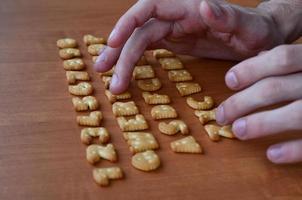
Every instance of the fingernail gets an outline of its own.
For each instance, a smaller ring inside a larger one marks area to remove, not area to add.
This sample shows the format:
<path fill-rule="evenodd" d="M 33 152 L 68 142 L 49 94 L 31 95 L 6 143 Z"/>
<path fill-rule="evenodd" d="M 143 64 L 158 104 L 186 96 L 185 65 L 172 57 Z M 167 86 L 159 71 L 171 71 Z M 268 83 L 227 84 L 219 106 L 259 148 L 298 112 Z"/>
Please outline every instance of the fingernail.
<path fill-rule="evenodd" d="M 105 62 L 107 59 L 107 55 L 105 51 L 105 48 L 103 48 L 100 52 L 100 53 L 96 61 L 96 63 Z"/>
<path fill-rule="evenodd" d="M 239 87 L 239 83 L 237 78 L 234 72 L 232 71 L 231 71 L 227 73 L 226 78 L 226 82 L 227 86 L 229 86 L 231 88 L 235 88 Z"/>
<path fill-rule="evenodd" d="M 114 28 L 111 33 L 110 32 L 109 39 L 107 40 L 111 40 L 115 37 L 116 33 L 116 29 Z"/>
<path fill-rule="evenodd" d="M 225 124 L 225 118 L 224 109 L 223 105 L 221 105 L 217 108 L 216 115 L 216 121 L 220 124 Z"/>
<path fill-rule="evenodd" d="M 217 6 L 217 4 L 210 1 L 207 1 L 208 4 L 211 9 L 211 10 L 213 13 L 215 17 L 216 18 L 217 18 L 221 17 L 223 13 L 222 14 L 222 10 L 218 4 Z"/>
<path fill-rule="evenodd" d="M 268 151 L 268 157 L 272 160 L 274 161 L 278 160 L 283 156 L 282 147 L 281 145 L 275 145 L 271 147 L 270 147 Z"/>
<path fill-rule="evenodd" d="M 233 124 L 232 128 L 234 132 L 234 133 L 238 138 L 243 139 L 245 138 L 246 134 L 246 120 L 244 119 L 240 119 L 236 121 Z"/>
<path fill-rule="evenodd" d="M 118 83 L 118 76 L 115 74 L 113 74 L 110 84 L 110 87 L 113 86 L 115 87 Z"/>

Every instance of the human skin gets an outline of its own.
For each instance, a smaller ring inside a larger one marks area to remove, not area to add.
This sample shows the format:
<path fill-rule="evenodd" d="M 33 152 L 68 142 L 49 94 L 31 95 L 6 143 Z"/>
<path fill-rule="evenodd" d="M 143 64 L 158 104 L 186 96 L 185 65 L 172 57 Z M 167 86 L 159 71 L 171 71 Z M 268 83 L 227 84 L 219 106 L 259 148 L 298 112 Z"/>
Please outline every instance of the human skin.
<path fill-rule="evenodd" d="M 272 0 L 261 4 L 256 8 L 245 8 L 222 1 L 181 0 L 140 0 L 120 18 L 110 36 L 108 42 L 108 47 L 102 50 L 95 66 L 96 70 L 101 72 L 109 70 L 116 63 L 115 73 L 109 88 L 115 95 L 126 90 L 130 81 L 134 65 L 147 48 L 165 48 L 177 53 L 201 57 L 244 61 L 230 69 L 225 78 L 228 87 L 239 92 L 229 98 L 220 105 L 217 110 L 217 122 L 221 124 L 233 124 L 233 131 L 238 138 L 244 140 L 277 133 L 288 130 L 301 130 L 302 112 L 301 98 L 302 84 L 301 77 L 302 65 L 301 59 L 302 51 L 301 45 L 293 45 L 274 47 L 284 43 L 290 43 L 300 36 L 302 32 L 302 12 L 302 2 L 298 0 L 283 1 L 279 0 Z M 302 140 L 298 140 L 271 146 L 267 152 L 267 156 L 272 162 L 279 163 L 297 162 L 302 160 Z M 293 101 L 289 105 L 269 111 L 251 114 L 255 109 L 284 101 Z M 285 114 L 287 119 L 279 117 Z M 252 94 L 256 98 L 250 98 Z"/>

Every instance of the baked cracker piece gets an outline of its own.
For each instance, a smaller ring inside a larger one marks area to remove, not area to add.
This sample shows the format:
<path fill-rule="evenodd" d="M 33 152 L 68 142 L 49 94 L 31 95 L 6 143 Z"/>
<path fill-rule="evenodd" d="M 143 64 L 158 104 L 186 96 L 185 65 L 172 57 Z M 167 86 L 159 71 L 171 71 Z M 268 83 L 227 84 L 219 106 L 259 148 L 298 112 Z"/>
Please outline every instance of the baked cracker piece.
<path fill-rule="evenodd" d="M 123 173 L 120 167 L 109 167 L 105 168 L 94 168 L 93 171 L 93 178 L 96 183 L 101 186 L 108 186 L 110 180 L 122 179 L 123 177 Z"/>
<path fill-rule="evenodd" d="M 132 161 L 131 162 L 134 168 L 144 171 L 151 171 L 157 169 L 160 165 L 160 160 L 158 155 L 152 150 L 148 150 L 143 152 L 137 153 L 132 157 Z"/>
<path fill-rule="evenodd" d="M 187 137 L 174 141 L 170 143 L 171 150 L 177 153 L 202 153 L 203 151 L 201 147 L 197 142 L 193 136 L 187 136 Z"/>
<path fill-rule="evenodd" d="M 123 134 L 124 138 L 127 142 L 129 146 L 129 148 L 132 153 L 136 153 L 148 150 L 152 150 L 160 148 L 155 138 L 151 133 L 143 132 L 124 132 Z"/>
<path fill-rule="evenodd" d="M 87 49 L 88 53 L 92 56 L 98 56 L 101 51 L 106 45 L 102 44 L 92 44 L 90 45 L 89 45 Z"/>
<path fill-rule="evenodd" d="M 142 96 L 144 99 L 145 103 L 153 105 L 160 104 L 169 104 L 171 101 L 168 95 L 159 94 L 155 93 L 151 94 L 150 92 L 144 92 L 143 91 Z"/>
<path fill-rule="evenodd" d="M 95 111 L 91 112 L 88 116 L 77 116 L 77 123 L 82 126 L 100 126 L 100 124 L 103 118 L 101 111 Z"/>
<path fill-rule="evenodd" d="M 63 48 L 65 49 L 60 49 L 59 51 L 59 55 L 63 60 L 64 58 L 64 60 L 73 58 L 77 57 L 81 57 L 81 53 L 79 49 L 73 48 Z"/>
<path fill-rule="evenodd" d="M 85 69 L 85 65 L 82 59 L 80 58 L 74 58 L 72 59 L 64 60 L 63 62 L 63 66 L 65 70 L 67 70 L 76 71 Z"/>
<path fill-rule="evenodd" d="M 90 34 L 87 34 L 83 36 L 83 42 L 88 46 L 94 44 L 106 44 L 106 39 L 102 37 L 97 37 Z"/>
<path fill-rule="evenodd" d="M 222 127 L 217 125 L 211 124 L 207 124 L 209 125 L 205 125 L 204 127 L 210 139 L 210 140 L 214 141 L 218 141 L 220 140 L 220 136 L 233 139 L 234 138 L 236 138 L 231 129 L 231 126 L 227 125 L 228 126 L 222 126 Z"/>
<path fill-rule="evenodd" d="M 128 120 L 124 117 L 118 117 L 117 120 L 119 126 L 122 131 L 136 131 L 145 130 L 149 128 L 148 124 L 143 115 L 139 114 L 134 116 L 136 117 Z"/>
<path fill-rule="evenodd" d="M 105 89 L 109 89 L 110 84 L 112 77 L 110 76 L 102 76 L 102 80 L 104 84 Z"/>
<path fill-rule="evenodd" d="M 102 159 L 108 160 L 112 162 L 116 162 L 117 160 L 117 154 L 113 144 L 107 144 L 106 146 L 94 144 L 90 144 L 86 149 L 86 157 L 87 161 L 91 164 L 94 164 L 98 162 Z"/>
<path fill-rule="evenodd" d="M 204 100 L 202 101 L 198 101 L 196 100 L 192 97 L 188 97 L 186 100 L 186 101 L 189 106 L 190 107 L 196 110 L 208 110 L 213 108 L 215 103 L 214 104 L 214 99 L 212 97 L 208 96 L 204 96 Z"/>
<path fill-rule="evenodd" d="M 98 137 L 99 142 L 103 144 L 108 142 L 110 138 L 109 132 L 108 132 L 106 128 L 102 127 L 98 127 L 96 128 L 83 128 L 81 131 L 81 142 L 84 144 L 88 145 L 92 143 L 94 137 Z"/>
<path fill-rule="evenodd" d="M 144 65 L 140 66 L 136 66 L 134 69 L 133 74 L 134 79 L 138 80 L 143 79 L 147 79 L 156 77 L 155 76 L 155 74 L 153 69 L 152 66 L 148 65 Z"/>
<path fill-rule="evenodd" d="M 98 109 L 99 105 L 99 104 L 97 100 L 94 96 L 86 96 L 82 98 L 78 97 L 73 97 L 72 100 L 73 105 L 76 111 L 86 111 L 90 110 L 92 111 Z"/>
<path fill-rule="evenodd" d="M 179 58 L 174 57 L 172 58 L 161 58 L 158 60 L 161 65 L 161 67 L 165 70 L 174 70 L 183 69 L 184 67 L 182 63 Z"/>
<path fill-rule="evenodd" d="M 198 110 L 197 109 L 194 113 L 196 117 L 197 116 L 202 125 L 203 125 L 209 122 L 210 121 L 215 121 L 216 119 L 216 108 L 208 111 Z"/>
<path fill-rule="evenodd" d="M 153 51 L 153 57 L 158 58 L 174 57 L 175 56 L 173 52 L 170 51 L 165 49 L 156 49 L 154 50 Z"/>
<path fill-rule="evenodd" d="M 92 94 L 93 90 L 93 88 L 91 84 L 87 82 L 81 82 L 76 85 L 72 85 L 68 86 L 68 89 L 71 95 L 72 94 L 78 96 L 84 96 Z"/>
<path fill-rule="evenodd" d="M 129 93 L 128 91 L 123 93 L 122 93 L 118 95 L 116 95 L 112 94 L 109 90 L 105 90 L 105 94 L 107 97 L 110 103 L 113 103 L 119 100 L 121 100 L 130 99 L 131 97 L 130 91 Z"/>
<path fill-rule="evenodd" d="M 178 133 L 179 132 L 184 135 L 187 134 L 189 134 L 189 130 L 188 127 L 184 121 L 180 120 L 173 120 L 168 123 L 164 122 L 160 122 L 158 125 L 158 127 L 161 133 L 168 135 L 174 135 Z"/>
<path fill-rule="evenodd" d="M 193 80 L 193 78 L 191 74 L 186 70 L 171 70 L 169 71 L 168 72 L 168 77 L 170 81 L 175 82 L 180 82 L 189 81 Z"/>
<path fill-rule="evenodd" d="M 117 102 L 113 103 L 112 108 L 113 114 L 117 117 L 124 116 L 128 116 L 135 115 L 139 113 L 138 109 L 134 101 L 131 101 L 127 102 Z"/>
<path fill-rule="evenodd" d="M 181 96 L 186 96 L 196 93 L 201 92 L 201 87 L 198 83 L 188 82 L 183 82 L 179 83 L 176 83 L 176 87 Z"/>
<path fill-rule="evenodd" d="M 157 78 L 153 78 L 151 79 L 138 80 L 137 82 L 137 85 L 141 90 L 146 91 L 150 91 L 150 92 L 159 90 L 162 86 L 162 85 L 159 79 Z"/>
<path fill-rule="evenodd" d="M 69 84 L 74 84 L 78 81 L 89 81 L 90 79 L 89 74 L 87 72 L 81 71 L 66 71 L 66 77 Z"/>
<path fill-rule="evenodd" d="M 56 46 L 62 49 L 67 48 L 74 48 L 78 46 L 76 40 L 71 38 L 65 38 L 57 40 L 56 44 L 58 45 Z"/>
<path fill-rule="evenodd" d="M 172 106 L 166 105 L 158 105 L 154 106 L 151 110 L 151 115 L 153 119 L 157 120 L 162 119 L 177 118 L 178 115 L 176 111 Z"/>

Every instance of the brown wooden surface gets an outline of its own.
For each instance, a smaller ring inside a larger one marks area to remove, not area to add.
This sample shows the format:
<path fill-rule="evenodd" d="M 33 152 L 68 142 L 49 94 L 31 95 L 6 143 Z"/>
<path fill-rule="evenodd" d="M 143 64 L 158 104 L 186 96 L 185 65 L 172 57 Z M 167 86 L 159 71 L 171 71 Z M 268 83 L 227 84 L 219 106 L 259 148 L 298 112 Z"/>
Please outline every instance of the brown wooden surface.
<path fill-rule="evenodd" d="M 164 86 L 161 92 L 168 93 L 173 99 L 173 104 L 182 118 L 188 123 L 192 133 L 205 149 L 205 155 L 188 155 L 174 154 L 169 147 L 169 143 L 179 137 L 170 137 L 160 134 L 157 129 L 157 123 L 150 119 L 150 107 L 145 105 L 135 85 L 130 88 L 142 113 L 146 116 L 151 127 L 150 131 L 157 137 L 161 147 L 158 153 L 162 161 L 162 167 L 153 173 L 144 173 L 133 168 L 130 163 L 131 155 L 111 112 L 111 106 L 103 95 L 104 91 L 101 81 L 92 70 L 90 58 L 82 44 L 81 49 L 88 64 L 88 71 L 93 77 L 93 84 L 96 90 L 95 94 L 101 103 L 101 109 L 105 117 L 103 125 L 110 130 L 113 144 L 117 147 L 119 158 L 117 165 L 122 167 L 126 176 L 124 180 L 112 182 L 111 187 L 101 188 L 94 183 L 91 176 L 91 166 L 85 161 L 85 146 L 81 144 L 79 138 L 80 130 L 75 121 L 76 114 L 71 103 L 71 97 L 67 90 L 67 84 L 55 44 L 56 39 L 67 36 L 73 37 L 80 41 L 84 33 L 93 33 L 106 36 L 118 18 L 135 0 L 114 0 L 110 1 L 100 0 L 75 0 L 71 1 L 57 0 L 2 0 L 0 4 L 0 110 L 0 200 L 17 199 L 76 199 L 186 199 L 300 199 L 302 194 L 302 164 L 279 166 L 270 163 L 265 156 L 265 149 L 271 144 L 287 139 L 297 138 L 298 135 L 290 134 L 244 142 L 225 140 L 218 143 L 210 142 L 198 121 L 193 115 L 193 111 L 186 106 L 185 99 L 179 96 L 173 84 L 167 81 L 167 75 L 156 65 L 157 74 L 163 81 Z M 212 95 L 219 103 L 232 94 L 224 85 L 224 74 L 234 63 L 210 60 L 185 59 L 186 66 L 204 88 L 204 93 L 194 96 Z M 243 1 L 245 5 L 256 5 L 258 1 Z M 112 166 L 110 162 L 102 161 L 99 166 Z"/>

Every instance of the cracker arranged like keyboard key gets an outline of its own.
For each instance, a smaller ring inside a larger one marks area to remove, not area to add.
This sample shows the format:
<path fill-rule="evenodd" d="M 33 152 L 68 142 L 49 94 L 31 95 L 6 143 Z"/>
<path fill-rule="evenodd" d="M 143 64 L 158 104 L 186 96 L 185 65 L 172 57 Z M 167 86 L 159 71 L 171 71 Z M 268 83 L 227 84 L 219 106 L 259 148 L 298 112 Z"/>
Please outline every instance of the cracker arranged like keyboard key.
<path fill-rule="evenodd" d="M 90 55 L 95 56 L 99 55 L 99 54 L 101 51 L 105 46 L 104 44 L 92 44 L 88 46 L 87 50 Z"/>
<path fill-rule="evenodd" d="M 81 57 L 81 53 L 79 49 L 73 48 L 63 48 L 65 49 L 60 49 L 59 51 L 59 55 L 63 60 L 64 58 L 64 60 L 73 58 L 77 57 Z"/>
<path fill-rule="evenodd" d="M 78 96 L 83 96 L 92 94 L 93 90 L 93 88 L 91 84 L 87 82 L 81 82 L 76 85 L 70 85 L 68 88 L 68 89 L 71 95 L 72 94 Z"/>
<path fill-rule="evenodd" d="M 131 162 L 134 168 L 144 171 L 151 171 L 157 169 L 160 165 L 160 160 L 158 155 L 152 150 L 148 150 L 144 152 L 137 153 L 132 157 L 132 161 Z"/>
<path fill-rule="evenodd" d="M 69 38 L 65 38 L 57 40 L 57 47 L 62 48 L 60 49 L 67 48 L 73 48 L 77 47 L 77 43 L 75 39 Z"/>
<path fill-rule="evenodd" d="M 98 137 L 98 141 L 103 144 L 108 142 L 110 138 L 109 132 L 108 132 L 106 128 L 102 127 L 98 127 L 100 128 L 83 128 L 81 131 L 81 142 L 88 145 L 92 143 L 93 139 L 93 138 Z"/>
<path fill-rule="evenodd" d="M 209 137 L 212 141 L 218 141 L 220 140 L 220 136 L 232 139 L 236 138 L 232 131 L 232 129 L 230 125 L 224 126 L 220 126 L 212 124 L 208 124 L 210 125 L 205 125 L 204 127 Z"/>
<path fill-rule="evenodd" d="M 89 81 L 90 79 L 89 74 L 87 72 L 83 71 L 66 71 L 66 77 L 69 84 L 74 84 L 78 81 Z"/>
<path fill-rule="evenodd" d="M 118 100 L 122 100 L 129 99 L 131 98 L 131 94 L 129 92 L 125 92 L 117 95 L 112 94 L 109 90 L 105 90 L 105 94 L 107 97 L 110 103 L 113 103 L 117 101 Z"/>
<path fill-rule="evenodd" d="M 91 112 L 88 116 L 77 116 L 77 123 L 82 126 L 100 126 L 100 124 L 103 118 L 101 111 L 95 111 Z"/>
<path fill-rule="evenodd" d="M 210 121 L 215 121 L 216 119 L 216 107 L 215 109 L 207 111 L 197 110 L 194 112 L 195 116 L 196 116 L 200 119 L 199 120 L 201 123 L 203 125 L 209 122 Z"/>
<path fill-rule="evenodd" d="M 202 153 L 203 151 L 201 147 L 197 142 L 193 136 L 187 136 L 187 137 L 174 141 L 170 143 L 171 150 L 177 153 Z"/>
<path fill-rule="evenodd" d="M 69 70 L 76 71 L 80 70 L 85 69 L 85 65 L 82 59 L 80 58 L 75 58 L 71 59 L 65 60 L 63 62 L 63 66 L 65 70 Z"/>
<path fill-rule="evenodd" d="M 123 178 L 123 173 L 120 167 L 110 167 L 106 168 L 94 168 L 93 171 L 93 178 L 98 185 L 103 186 L 108 186 L 110 180 L 114 180 Z"/>
<path fill-rule="evenodd" d="M 106 43 L 106 39 L 101 37 L 97 37 L 90 34 L 87 34 L 83 36 L 83 42 L 88 46 L 94 44 L 104 44 Z"/>
<path fill-rule="evenodd" d="M 150 92 L 159 90 L 162 86 L 162 85 L 159 79 L 157 78 L 153 78 L 151 79 L 138 80 L 137 82 L 137 85 L 141 90 L 146 91 L 150 91 Z"/>
<path fill-rule="evenodd" d="M 145 130 L 149 128 L 148 124 L 143 115 L 139 114 L 134 116 L 136 117 L 128 120 L 124 117 L 118 117 L 117 120 L 119 126 L 122 131 L 136 131 Z"/>
<path fill-rule="evenodd" d="M 141 79 L 145 79 L 154 78 L 155 76 L 154 70 L 153 70 L 152 66 L 148 65 L 145 65 L 141 66 L 137 66 L 134 68 L 133 75 L 134 79 L 138 80 Z"/>
<path fill-rule="evenodd" d="M 166 105 L 156 105 L 158 106 L 154 106 L 151 110 L 151 115 L 153 119 L 157 120 L 162 119 L 177 118 L 177 116 L 178 116 L 176 111 L 172 106 Z"/>
<path fill-rule="evenodd" d="M 156 58 L 160 58 L 173 57 L 175 56 L 174 53 L 168 50 L 164 49 L 157 49 L 153 50 L 153 56 Z"/>
<path fill-rule="evenodd" d="M 111 144 L 107 144 L 106 146 L 94 144 L 90 145 L 89 145 L 86 150 L 86 157 L 87 161 L 91 164 L 94 164 L 98 162 L 102 159 L 108 160 L 112 162 L 118 161 L 117 160 L 117 154 L 113 145 Z"/>
<path fill-rule="evenodd" d="M 128 116 L 135 115 L 139 113 L 138 109 L 134 101 L 131 101 L 127 102 L 117 102 L 113 103 L 112 108 L 113 114 L 117 117 L 124 116 Z"/>
<path fill-rule="evenodd" d="M 213 98 L 209 96 L 205 96 L 203 101 L 198 101 L 196 100 L 192 97 L 188 97 L 186 100 L 186 101 L 189 106 L 190 107 L 196 110 L 205 110 L 212 109 L 214 106 L 214 102 Z"/>
<path fill-rule="evenodd" d="M 198 83 L 188 82 L 185 82 L 181 83 L 176 83 L 176 87 L 181 96 L 186 96 L 196 93 L 201 92 L 202 89 L 201 88 L 199 84 Z"/>
<path fill-rule="evenodd" d="M 169 104 L 171 101 L 168 95 L 159 94 L 155 93 L 151 94 L 150 92 L 144 92 L 143 91 L 142 96 L 144 99 L 145 103 L 153 105 L 160 104 Z"/>
<path fill-rule="evenodd" d="M 158 127 L 161 133 L 168 135 L 174 135 L 179 132 L 184 135 L 187 134 L 189 134 L 189 130 L 187 125 L 186 124 L 186 123 L 181 120 L 173 120 L 168 123 L 164 122 L 160 122 L 158 125 Z"/>
<path fill-rule="evenodd" d="M 152 134 L 145 132 L 124 132 L 123 134 L 124 138 L 127 142 L 129 146 L 129 148 L 132 153 L 136 153 L 148 150 L 152 150 L 160 148 L 155 138 Z"/>
<path fill-rule="evenodd" d="M 179 58 L 174 57 L 172 58 L 161 58 L 158 60 L 161 65 L 161 67 L 165 70 L 174 70 L 183 69 L 184 67 L 182 63 Z"/>
<path fill-rule="evenodd" d="M 96 110 L 99 106 L 99 104 L 97 100 L 94 96 L 86 96 L 82 98 L 77 97 L 73 97 L 72 100 L 73 105 L 76 111 L 81 111 Z"/>
<path fill-rule="evenodd" d="M 189 81 L 193 80 L 193 78 L 190 73 L 186 70 L 170 70 L 172 71 L 168 71 L 168 77 L 170 81 L 175 82 L 180 82 Z"/>

